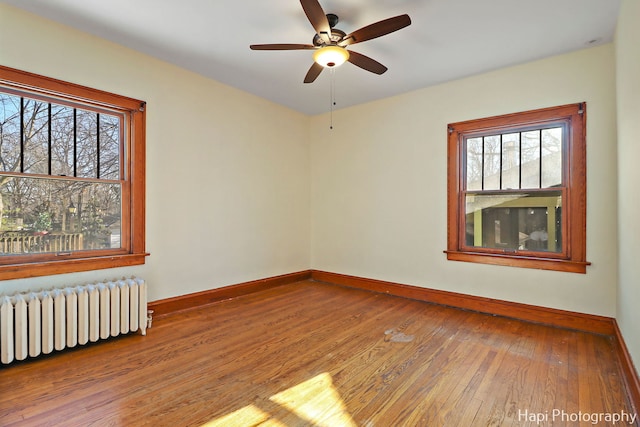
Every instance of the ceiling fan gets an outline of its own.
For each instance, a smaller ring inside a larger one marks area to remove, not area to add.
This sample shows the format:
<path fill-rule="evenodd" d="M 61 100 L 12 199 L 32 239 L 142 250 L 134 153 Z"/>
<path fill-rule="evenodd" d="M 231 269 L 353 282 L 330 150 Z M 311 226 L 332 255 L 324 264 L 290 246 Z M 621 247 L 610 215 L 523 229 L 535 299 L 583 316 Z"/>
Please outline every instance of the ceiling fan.
<path fill-rule="evenodd" d="M 387 71 L 387 67 L 372 58 L 351 50 L 347 50 L 347 46 L 373 39 L 399 30 L 411 24 L 411 18 L 405 14 L 383 20 L 361 28 L 349 34 L 334 27 L 339 21 L 337 14 L 326 14 L 317 0 L 300 0 L 303 10 L 316 32 L 311 44 L 256 44 L 250 45 L 250 49 L 255 50 L 314 50 L 314 62 L 304 78 L 304 83 L 313 83 L 325 67 L 331 68 L 336 67 L 347 61 L 365 70 L 380 75 Z"/>

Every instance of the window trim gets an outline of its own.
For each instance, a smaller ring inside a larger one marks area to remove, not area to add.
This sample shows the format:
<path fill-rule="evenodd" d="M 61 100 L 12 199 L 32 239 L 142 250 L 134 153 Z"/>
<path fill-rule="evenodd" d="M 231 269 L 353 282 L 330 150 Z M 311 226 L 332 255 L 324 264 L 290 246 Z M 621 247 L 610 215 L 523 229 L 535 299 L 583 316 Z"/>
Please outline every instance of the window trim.
<path fill-rule="evenodd" d="M 449 124 L 448 132 L 447 247 L 445 251 L 448 260 L 579 273 L 586 273 L 586 266 L 592 264 L 586 260 L 586 103 L 580 103 L 540 109 Z M 565 121 L 568 125 L 568 136 L 565 149 L 566 163 L 564 174 L 568 196 L 563 201 L 563 215 L 565 219 L 563 227 L 563 256 L 559 257 L 557 253 L 551 253 L 546 257 L 544 253 L 495 251 L 477 250 L 465 245 L 463 231 L 465 223 L 463 210 L 464 181 L 466 174 L 463 148 L 465 136 L 501 132 L 508 130 L 559 121 Z"/>
<path fill-rule="evenodd" d="M 122 203 L 123 219 L 123 250 L 118 253 L 101 254 L 97 251 L 84 251 L 80 254 L 72 254 L 60 260 L 42 260 L 35 256 L 10 264 L 0 265 L 0 280 L 6 280 L 120 267 L 144 264 L 147 253 L 145 249 L 145 167 L 146 103 L 139 100 L 11 68 L 0 65 L 0 85 L 11 90 L 32 92 L 36 97 L 53 98 L 58 102 L 66 101 L 80 103 L 98 109 L 108 109 L 120 111 L 130 123 L 124 131 L 127 142 L 124 147 L 123 176 L 128 185 L 123 185 Z"/>

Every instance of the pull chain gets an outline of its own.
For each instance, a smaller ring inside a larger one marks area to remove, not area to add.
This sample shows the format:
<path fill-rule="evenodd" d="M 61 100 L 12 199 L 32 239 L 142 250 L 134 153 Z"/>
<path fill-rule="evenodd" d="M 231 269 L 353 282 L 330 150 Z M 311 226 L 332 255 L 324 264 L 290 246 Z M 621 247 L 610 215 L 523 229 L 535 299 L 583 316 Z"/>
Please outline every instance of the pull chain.
<path fill-rule="evenodd" d="M 331 67 L 330 72 L 330 128 L 332 131 L 333 127 L 333 114 L 334 106 L 336 105 L 335 98 L 335 69 Z"/>

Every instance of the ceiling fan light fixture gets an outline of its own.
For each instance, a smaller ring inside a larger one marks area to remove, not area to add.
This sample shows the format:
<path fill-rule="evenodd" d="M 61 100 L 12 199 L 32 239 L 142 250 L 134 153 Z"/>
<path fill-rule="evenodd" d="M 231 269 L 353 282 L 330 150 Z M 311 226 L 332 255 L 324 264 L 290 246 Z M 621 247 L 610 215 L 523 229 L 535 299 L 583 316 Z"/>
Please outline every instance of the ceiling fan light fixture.
<path fill-rule="evenodd" d="M 332 45 L 328 45 L 330 46 L 325 46 L 317 50 L 313 53 L 313 58 L 315 62 L 322 66 L 331 68 L 340 66 L 349 59 L 349 52 L 344 48 L 338 46 Z"/>

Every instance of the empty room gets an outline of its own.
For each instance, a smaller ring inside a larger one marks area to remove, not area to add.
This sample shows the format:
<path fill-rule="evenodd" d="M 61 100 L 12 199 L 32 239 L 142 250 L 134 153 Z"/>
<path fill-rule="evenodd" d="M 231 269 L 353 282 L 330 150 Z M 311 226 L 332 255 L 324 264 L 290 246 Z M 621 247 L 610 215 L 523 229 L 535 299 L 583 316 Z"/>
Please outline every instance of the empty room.
<path fill-rule="evenodd" d="M 640 255 L 639 143 L 640 127 L 640 3 L 636 0 L 439 0 L 368 2 L 362 0 L 184 1 L 3 0 L 0 9 L 0 426 L 640 426 L 640 271 L 635 263 Z"/>

